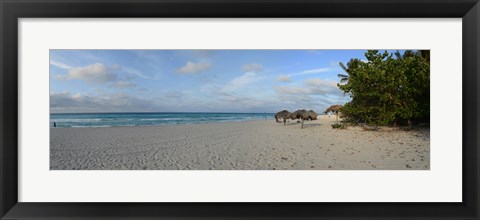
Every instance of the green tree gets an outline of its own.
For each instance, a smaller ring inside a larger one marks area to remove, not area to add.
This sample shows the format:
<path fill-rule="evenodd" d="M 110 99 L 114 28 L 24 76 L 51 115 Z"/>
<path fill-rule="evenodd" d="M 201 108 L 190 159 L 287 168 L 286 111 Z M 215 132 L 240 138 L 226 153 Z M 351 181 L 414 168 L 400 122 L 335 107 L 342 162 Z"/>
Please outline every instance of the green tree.
<path fill-rule="evenodd" d="M 351 59 L 346 66 L 341 62 L 340 65 L 346 74 L 339 74 L 341 81 L 337 86 L 353 99 L 342 108 L 343 117 L 348 121 L 359 123 L 365 123 L 379 125 L 395 125 L 399 123 L 412 125 L 414 121 L 428 121 L 429 115 L 430 86 L 429 81 L 429 71 L 430 67 L 429 60 L 429 51 L 412 51 L 408 50 L 401 54 L 398 51 L 394 54 L 390 54 L 386 51 L 382 53 L 376 50 L 370 50 L 365 53 L 366 61 L 363 62 L 358 59 Z"/>
<path fill-rule="evenodd" d="M 357 68 L 362 61 L 359 59 L 358 59 L 354 58 L 356 59 L 352 59 L 346 64 L 348 65 L 344 65 L 344 64 L 340 62 L 340 66 L 345 72 L 345 74 L 338 74 L 338 76 L 340 79 L 340 83 L 347 83 L 349 79 L 350 74 L 350 70 Z"/>

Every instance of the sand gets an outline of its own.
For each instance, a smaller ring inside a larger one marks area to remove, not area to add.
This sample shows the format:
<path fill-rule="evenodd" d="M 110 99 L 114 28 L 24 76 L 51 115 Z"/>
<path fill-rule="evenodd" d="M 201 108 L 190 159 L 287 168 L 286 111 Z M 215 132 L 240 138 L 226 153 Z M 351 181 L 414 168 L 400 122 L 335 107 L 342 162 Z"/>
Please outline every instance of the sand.
<path fill-rule="evenodd" d="M 344 130 L 332 129 L 331 124 L 335 123 L 335 117 L 319 116 L 319 120 L 305 122 L 305 129 L 300 129 L 301 124 L 291 121 L 285 126 L 272 120 L 265 121 L 233 122 L 184 125 L 172 125 L 145 127 L 76 128 L 51 128 L 50 166 L 51 170 L 108 170 L 115 169 L 142 170 L 146 169 L 163 170 L 369 170 L 373 169 L 386 170 L 430 170 L 430 134 L 428 128 L 418 128 L 408 131 L 398 129 L 384 128 L 377 131 L 367 131 L 360 127 L 350 127 Z"/>

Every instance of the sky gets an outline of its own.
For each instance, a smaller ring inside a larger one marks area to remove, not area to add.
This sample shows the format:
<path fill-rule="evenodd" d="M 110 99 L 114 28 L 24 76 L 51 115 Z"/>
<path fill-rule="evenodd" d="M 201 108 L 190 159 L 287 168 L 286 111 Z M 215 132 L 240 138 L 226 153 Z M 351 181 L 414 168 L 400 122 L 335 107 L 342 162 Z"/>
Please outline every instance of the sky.
<path fill-rule="evenodd" d="M 51 113 L 145 112 L 206 112 L 273 113 L 285 109 L 292 111 L 299 109 L 311 109 L 320 113 L 331 105 L 346 103 L 351 99 L 337 88 L 339 81 L 337 74 L 345 72 L 339 67 L 339 62 L 347 63 L 352 58 L 364 59 L 365 50 L 50 50 L 50 105 Z"/>

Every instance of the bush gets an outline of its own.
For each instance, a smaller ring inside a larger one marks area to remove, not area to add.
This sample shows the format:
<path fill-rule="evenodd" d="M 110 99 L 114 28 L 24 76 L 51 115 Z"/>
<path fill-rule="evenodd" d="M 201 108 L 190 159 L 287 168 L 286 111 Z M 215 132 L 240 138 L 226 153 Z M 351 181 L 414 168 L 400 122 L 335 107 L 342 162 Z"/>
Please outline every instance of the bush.
<path fill-rule="evenodd" d="M 345 129 L 348 127 L 344 124 L 336 123 L 331 125 L 333 129 Z"/>
<path fill-rule="evenodd" d="M 407 124 L 410 126 L 415 122 L 429 122 L 430 114 L 430 51 L 405 51 L 402 55 L 398 51 L 394 54 L 390 54 L 386 51 L 380 54 L 377 50 L 370 50 L 365 53 L 366 60 L 352 59 L 348 62 L 346 66 L 342 63 L 339 65 L 344 69 L 347 74 L 339 74 L 341 82 L 338 86 L 344 93 L 349 95 L 353 99 L 342 107 L 342 114 L 346 122 L 357 123 L 366 123 L 374 125 L 388 125 Z"/>

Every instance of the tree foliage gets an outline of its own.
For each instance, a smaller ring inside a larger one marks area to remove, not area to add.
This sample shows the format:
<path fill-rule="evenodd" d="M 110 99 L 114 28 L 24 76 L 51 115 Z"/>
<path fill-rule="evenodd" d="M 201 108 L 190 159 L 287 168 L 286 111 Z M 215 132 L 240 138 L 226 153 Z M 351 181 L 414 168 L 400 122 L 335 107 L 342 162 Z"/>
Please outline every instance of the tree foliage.
<path fill-rule="evenodd" d="M 430 114 L 430 51 L 426 50 L 413 51 L 408 50 L 401 54 L 398 50 L 395 54 L 390 54 L 386 51 L 382 53 L 376 50 L 370 50 L 365 53 L 366 61 L 355 59 L 351 59 L 345 66 L 342 62 L 340 65 L 346 74 L 339 74 L 340 80 L 338 86 L 344 93 L 349 94 L 352 100 L 344 105 L 342 109 L 342 114 L 346 121 L 358 123 L 365 123 L 377 125 L 386 125 L 407 124 L 410 126 L 415 122 L 428 122 Z"/>

